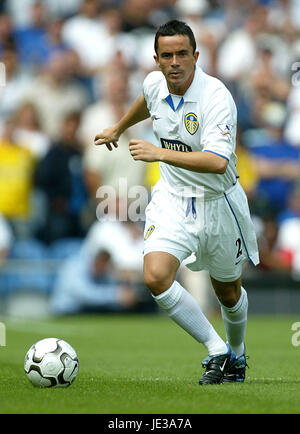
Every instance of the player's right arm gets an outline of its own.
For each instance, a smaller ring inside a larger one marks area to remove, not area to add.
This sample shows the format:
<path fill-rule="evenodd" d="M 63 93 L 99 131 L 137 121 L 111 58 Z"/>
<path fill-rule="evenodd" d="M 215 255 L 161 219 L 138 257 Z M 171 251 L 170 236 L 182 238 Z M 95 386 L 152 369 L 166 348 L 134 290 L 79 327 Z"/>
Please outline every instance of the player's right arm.
<path fill-rule="evenodd" d="M 150 116 L 145 99 L 142 93 L 133 104 L 127 113 L 123 116 L 119 122 L 112 126 L 107 128 L 95 136 L 94 141 L 95 145 L 101 145 L 105 144 L 109 150 L 112 150 L 113 148 L 118 146 L 118 140 L 122 133 L 129 128 L 134 125 L 146 119 Z"/>

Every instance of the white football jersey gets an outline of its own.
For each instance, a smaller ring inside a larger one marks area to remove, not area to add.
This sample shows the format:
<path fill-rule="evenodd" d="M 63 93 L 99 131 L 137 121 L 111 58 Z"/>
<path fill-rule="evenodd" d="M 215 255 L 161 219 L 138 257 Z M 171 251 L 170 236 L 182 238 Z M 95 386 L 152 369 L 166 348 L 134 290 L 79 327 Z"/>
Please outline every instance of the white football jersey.
<path fill-rule="evenodd" d="M 196 66 L 194 78 L 186 93 L 181 97 L 170 95 L 164 75 L 159 71 L 154 71 L 148 74 L 144 81 L 143 92 L 153 124 L 154 133 L 158 142 L 157 146 L 183 152 L 208 151 L 219 155 L 229 161 L 225 174 L 201 173 L 191 171 L 160 162 L 160 173 L 161 181 L 169 191 L 179 195 L 201 197 L 207 200 L 218 197 L 236 184 L 238 176 L 236 169 L 236 157 L 235 153 L 237 116 L 236 107 L 231 94 L 221 81 L 204 73 L 200 67 Z"/>

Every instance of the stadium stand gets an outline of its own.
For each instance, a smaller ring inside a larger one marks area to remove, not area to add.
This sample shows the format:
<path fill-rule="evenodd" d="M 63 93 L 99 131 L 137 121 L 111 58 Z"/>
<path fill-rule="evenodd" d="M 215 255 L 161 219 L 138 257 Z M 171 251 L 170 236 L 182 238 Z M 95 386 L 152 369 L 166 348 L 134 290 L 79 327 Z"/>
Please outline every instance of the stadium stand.
<path fill-rule="evenodd" d="M 208 73 L 220 78 L 231 91 L 237 105 L 239 126 L 238 145 L 240 180 L 246 190 L 262 251 L 262 264 L 256 269 L 245 270 L 255 288 L 255 281 L 262 283 L 261 277 L 279 273 L 283 282 L 299 283 L 299 255 L 294 255 L 293 266 L 280 250 L 285 238 L 282 217 L 290 212 L 290 198 L 300 180 L 299 90 L 300 86 L 300 10 L 298 0 L 229 0 L 225 2 L 213 0 L 69 0 L 64 2 L 49 0 L 0 0 L 0 61 L 6 72 L 4 87 L 0 84 L 0 140 L 3 158 L 0 162 L 0 191 L 5 192 L 0 199 L 0 211 L 11 228 L 13 239 L 10 252 L 0 264 L 0 294 L 4 297 L 15 292 L 34 290 L 46 295 L 51 293 L 55 276 L 59 267 L 69 255 L 78 250 L 97 218 L 97 186 L 113 183 L 112 176 L 117 170 L 113 160 L 95 155 L 93 140 L 99 112 L 104 123 L 120 117 L 126 108 L 139 94 L 145 75 L 155 68 L 153 42 L 156 26 L 172 18 L 179 18 L 190 24 L 195 33 L 200 54 L 198 64 Z M 48 180 L 43 163 L 60 152 L 65 153 L 65 167 L 69 174 L 67 183 L 63 184 L 64 175 L 55 176 L 56 165 L 52 164 L 51 185 L 41 187 L 38 179 Z M 149 165 L 146 172 L 142 167 L 130 171 L 130 185 L 134 184 L 134 176 L 139 177 L 136 183 L 150 190 L 157 177 L 157 165 Z M 153 140 L 150 121 L 139 126 L 138 135 Z M 62 122 L 75 112 L 80 121 L 75 130 Z M 76 151 L 67 146 L 55 147 L 62 143 L 76 143 Z M 7 183 L 5 173 L 15 177 L 15 184 Z M 16 155 L 19 159 L 13 167 L 8 155 Z M 68 222 L 76 220 L 76 228 L 70 232 Z M 127 167 L 126 159 L 119 155 L 120 163 Z M 17 176 L 16 167 L 23 172 L 23 179 Z M 292 217 L 299 228 L 299 214 Z M 285 185 L 281 196 L 277 186 Z M 23 181 L 23 194 L 17 187 Z M 12 212 L 20 207 L 19 217 Z M 49 226 L 49 216 L 56 216 Z M 74 182 L 74 173 L 81 184 Z M 33 201 L 36 195 L 43 200 Z M 282 282 L 282 294 L 286 290 Z M 292 164 L 286 165 L 289 157 Z"/>

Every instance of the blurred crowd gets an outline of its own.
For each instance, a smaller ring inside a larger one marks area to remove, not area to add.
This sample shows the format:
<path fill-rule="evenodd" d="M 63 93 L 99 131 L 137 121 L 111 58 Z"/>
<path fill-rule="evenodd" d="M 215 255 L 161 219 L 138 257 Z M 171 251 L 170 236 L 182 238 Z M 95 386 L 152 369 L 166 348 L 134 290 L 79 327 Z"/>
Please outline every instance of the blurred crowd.
<path fill-rule="evenodd" d="M 126 178 L 128 188 L 138 184 L 150 190 L 158 178 L 158 165 L 132 161 L 127 146 L 130 139 L 140 137 L 154 141 L 149 120 L 130 129 L 121 137 L 118 150 L 111 153 L 92 144 L 95 134 L 118 120 L 141 91 L 144 77 L 155 68 L 153 43 L 156 27 L 172 18 L 180 19 L 188 23 L 194 31 L 200 56 L 198 63 L 204 71 L 221 79 L 232 92 L 238 111 L 238 127 L 237 150 L 240 181 L 247 194 L 259 241 L 261 260 L 258 272 L 287 272 L 292 278 L 300 279 L 300 0 L 134 0 L 0 0 L 0 58 L 2 75 L 0 83 L 0 258 L 2 270 L 6 260 L 12 257 L 16 243 L 38 242 L 47 248 L 63 240 L 82 240 L 82 246 L 76 255 L 66 261 L 54 286 L 53 293 L 58 294 L 53 304 L 70 312 L 78 311 L 80 306 L 105 308 L 132 309 L 140 303 L 138 286 L 141 281 L 143 222 L 101 222 L 96 217 L 98 188 L 103 184 L 119 189 L 119 178 Z M 84 279 L 86 291 L 82 291 Z"/>

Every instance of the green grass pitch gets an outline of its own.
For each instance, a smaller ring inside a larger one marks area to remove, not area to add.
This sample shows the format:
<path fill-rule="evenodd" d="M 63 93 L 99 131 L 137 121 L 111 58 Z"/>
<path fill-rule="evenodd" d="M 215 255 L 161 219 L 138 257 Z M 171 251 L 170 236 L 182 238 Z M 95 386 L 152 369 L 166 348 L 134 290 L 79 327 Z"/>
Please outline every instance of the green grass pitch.
<path fill-rule="evenodd" d="M 6 326 L 6 347 L 0 347 L 0 414 L 52 413 L 159 414 L 240 413 L 300 413 L 300 378 L 299 365 L 300 347 L 292 346 L 292 324 L 298 320 L 294 317 L 278 316 L 249 316 L 247 332 L 248 363 L 247 380 L 242 384 L 225 384 L 199 387 L 198 380 L 202 372 L 201 361 L 206 355 L 205 348 L 194 340 L 164 315 L 129 316 L 115 315 L 86 315 L 80 316 L 42 320 L 2 320 Z M 70 387 L 65 389 L 38 389 L 31 385 L 23 371 L 24 356 L 30 346 L 44 337 L 57 337 L 67 340 L 77 351 L 80 364 L 78 377 Z M 210 320 L 224 338 L 223 320 L 217 317 Z"/>

